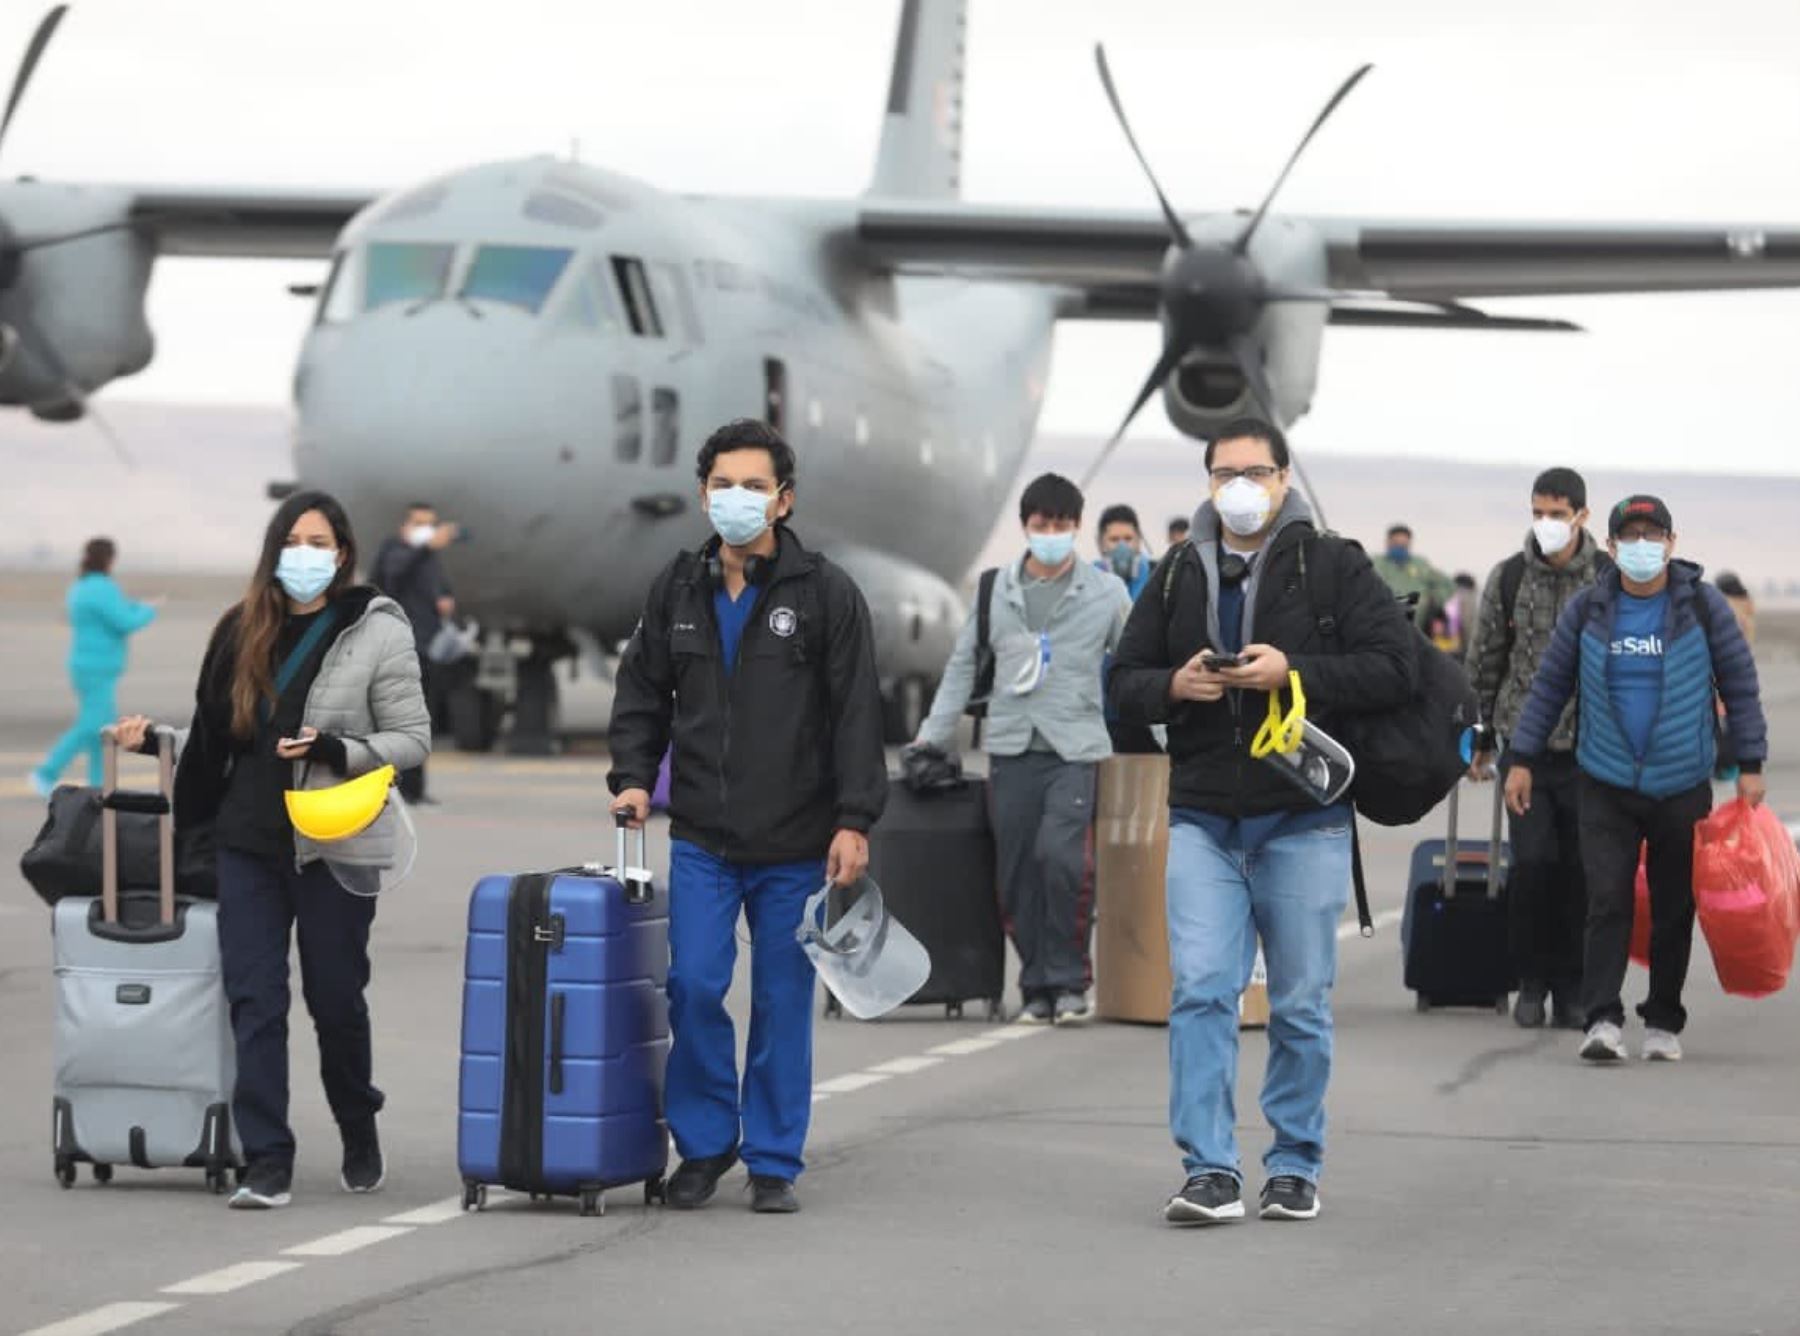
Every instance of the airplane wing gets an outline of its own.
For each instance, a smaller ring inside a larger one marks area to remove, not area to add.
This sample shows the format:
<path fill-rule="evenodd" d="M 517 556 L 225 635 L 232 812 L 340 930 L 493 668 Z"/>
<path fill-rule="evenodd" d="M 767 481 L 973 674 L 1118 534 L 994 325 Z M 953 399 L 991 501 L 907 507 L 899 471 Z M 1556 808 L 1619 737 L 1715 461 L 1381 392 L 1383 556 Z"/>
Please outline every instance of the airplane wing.
<path fill-rule="evenodd" d="M 1387 302 L 1341 302 L 1332 309 L 1333 324 L 1463 328 L 1568 328 L 1566 322 L 1491 316 L 1465 304 L 1469 298 L 1800 287 L 1800 226 L 1411 221 L 1294 218 L 1317 231 L 1326 248 L 1330 287 L 1385 295 Z M 957 275 L 1043 283 L 1070 291 L 1069 315 L 1100 319 L 1153 319 L 1158 313 L 1157 281 L 1169 237 L 1167 225 L 1157 213 L 1026 209 L 924 201 L 871 200 L 860 206 L 855 238 L 871 257 L 898 273 Z"/>
<path fill-rule="evenodd" d="M 168 187 L 126 187 L 133 200 L 131 219 L 150 230 L 156 237 L 161 255 L 243 258 L 328 258 L 334 238 L 356 213 L 379 196 L 373 191 Z"/>

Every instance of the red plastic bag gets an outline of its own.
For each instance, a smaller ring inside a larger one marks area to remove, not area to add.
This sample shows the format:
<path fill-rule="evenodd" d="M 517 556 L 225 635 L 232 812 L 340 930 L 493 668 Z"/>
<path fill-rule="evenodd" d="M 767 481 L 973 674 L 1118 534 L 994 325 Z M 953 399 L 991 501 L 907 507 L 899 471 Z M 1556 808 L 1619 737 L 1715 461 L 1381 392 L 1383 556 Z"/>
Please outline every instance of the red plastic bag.
<path fill-rule="evenodd" d="M 1787 981 L 1800 931 L 1800 853 L 1780 820 L 1764 804 L 1753 808 L 1738 799 L 1721 807 L 1695 828 L 1694 893 L 1700 926 L 1708 942 L 1722 986 L 1728 994 L 1761 998 L 1780 990 Z"/>
<path fill-rule="evenodd" d="M 1640 849 L 1640 858 L 1635 880 L 1635 898 L 1633 924 L 1630 942 L 1630 959 L 1638 964 L 1647 968 L 1649 964 L 1651 925 L 1651 910 L 1647 874 L 1647 845 Z"/>

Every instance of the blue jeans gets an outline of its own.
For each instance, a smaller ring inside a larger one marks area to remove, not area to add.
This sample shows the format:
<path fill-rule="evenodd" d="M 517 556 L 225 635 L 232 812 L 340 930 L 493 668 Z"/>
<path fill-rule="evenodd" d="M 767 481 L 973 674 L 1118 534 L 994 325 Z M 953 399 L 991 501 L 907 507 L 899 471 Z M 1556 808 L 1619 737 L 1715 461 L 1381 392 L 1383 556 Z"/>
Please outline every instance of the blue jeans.
<path fill-rule="evenodd" d="M 1169 1122 L 1189 1176 L 1220 1170 L 1242 1180 L 1235 1134 L 1239 996 L 1250 979 L 1259 935 L 1267 969 L 1270 1010 L 1269 1053 L 1260 1103 L 1275 1139 L 1263 1161 L 1267 1176 L 1292 1174 L 1316 1183 L 1322 1171 L 1325 1123 L 1324 1101 L 1334 1046 L 1329 994 L 1335 980 L 1338 924 L 1349 894 L 1351 845 L 1347 820 L 1275 837 L 1250 850 L 1242 847 L 1236 827 L 1222 843 L 1202 825 L 1181 821 L 1179 812 L 1170 832 L 1167 879 L 1167 914 L 1174 987 L 1170 1029 L 1171 1090 Z"/>
<path fill-rule="evenodd" d="M 806 899 L 825 883 L 824 860 L 766 866 L 729 863 L 679 839 L 672 844 L 670 884 L 670 966 L 668 988 L 672 1042 L 665 1080 L 665 1114 L 682 1158 L 719 1156 L 737 1146 L 750 1173 L 792 1180 L 800 1176 L 811 1111 L 813 967 L 795 938 Z M 740 1096 L 734 1025 L 724 1003 L 735 968 L 739 909 L 747 915 L 752 943 L 752 1007 L 746 1066 Z"/>
<path fill-rule="evenodd" d="M 55 785 L 76 755 L 86 755 L 89 786 L 100 787 L 103 776 L 103 751 L 101 730 L 117 720 L 116 687 L 121 673 L 113 669 L 93 669 L 76 667 L 70 669 L 71 682 L 78 701 L 77 720 L 56 744 L 36 773 L 48 784 Z"/>

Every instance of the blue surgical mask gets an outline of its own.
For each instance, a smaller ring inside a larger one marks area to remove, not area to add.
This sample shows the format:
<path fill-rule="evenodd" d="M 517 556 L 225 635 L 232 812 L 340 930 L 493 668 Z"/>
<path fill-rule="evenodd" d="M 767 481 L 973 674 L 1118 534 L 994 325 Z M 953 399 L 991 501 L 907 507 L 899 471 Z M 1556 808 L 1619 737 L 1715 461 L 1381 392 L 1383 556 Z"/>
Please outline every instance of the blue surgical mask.
<path fill-rule="evenodd" d="M 1058 533 L 1031 533 L 1027 535 L 1028 545 L 1032 555 L 1038 562 L 1047 567 L 1058 567 L 1068 560 L 1074 550 L 1075 536 L 1072 532 Z"/>
<path fill-rule="evenodd" d="M 708 492 L 708 515 L 715 529 L 724 542 L 735 547 L 744 547 L 755 541 L 768 527 L 767 511 L 770 497 L 740 486 Z"/>
<path fill-rule="evenodd" d="M 1660 575 L 1669 558 L 1662 542 L 1648 539 L 1619 542 L 1617 549 L 1617 560 L 1620 569 L 1625 576 L 1638 583 L 1650 583 Z"/>
<path fill-rule="evenodd" d="M 1130 542 L 1121 542 L 1114 545 L 1107 554 L 1111 570 L 1122 579 L 1130 580 L 1136 569 L 1137 554 Z"/>
<path fill-rule="evenodd" d="M 336 550 L 294 545 L 282 551 L 275 570 L 275 577 L 290 598 L 300 604 L 310 603 L 326 591 L 337 574 L 337 554 Z"/>
<path fill-rule="evenodd" d="M 1410 548 L 1402 545 L 1390 545 L 1386 550 L 1386 555 L 1389 560 L 1398 564 L 1404 564 L 1410 560 Z"/>

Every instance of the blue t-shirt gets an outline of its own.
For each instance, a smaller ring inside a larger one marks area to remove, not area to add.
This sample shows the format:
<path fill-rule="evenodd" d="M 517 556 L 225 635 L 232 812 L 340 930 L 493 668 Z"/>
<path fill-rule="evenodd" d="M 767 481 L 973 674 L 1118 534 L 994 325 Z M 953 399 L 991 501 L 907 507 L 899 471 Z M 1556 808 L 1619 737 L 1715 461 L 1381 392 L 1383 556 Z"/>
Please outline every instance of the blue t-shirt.
<path fill-rule="evenodd" d="M 741 640 L 756 601 L 756 590 L 747 584 L 734 601 L 722 585 L 715 593 L 715 616 L 718 624 L 725 669 L 728 676 L 733 672 Z"/>
<path fill-rule="evenodd" d="M 1243 621 L 1248 577 L 1232 582 L 1221 581 L 1218 597 L 1218 607 L 1221 644 L 1218 648 L 1224 652 L 1235 654 L 1243 648 Z"/>
<path fill-rule="evenodd" d="M 1609 653 L 1608 678 L 1612 701 L 1634 753 L 1640 760 L 1647 752 L 1662 692 L 1664 636 L 1669 597 L 1666 589 L 1646 599 L 1620 592 Z"/>

